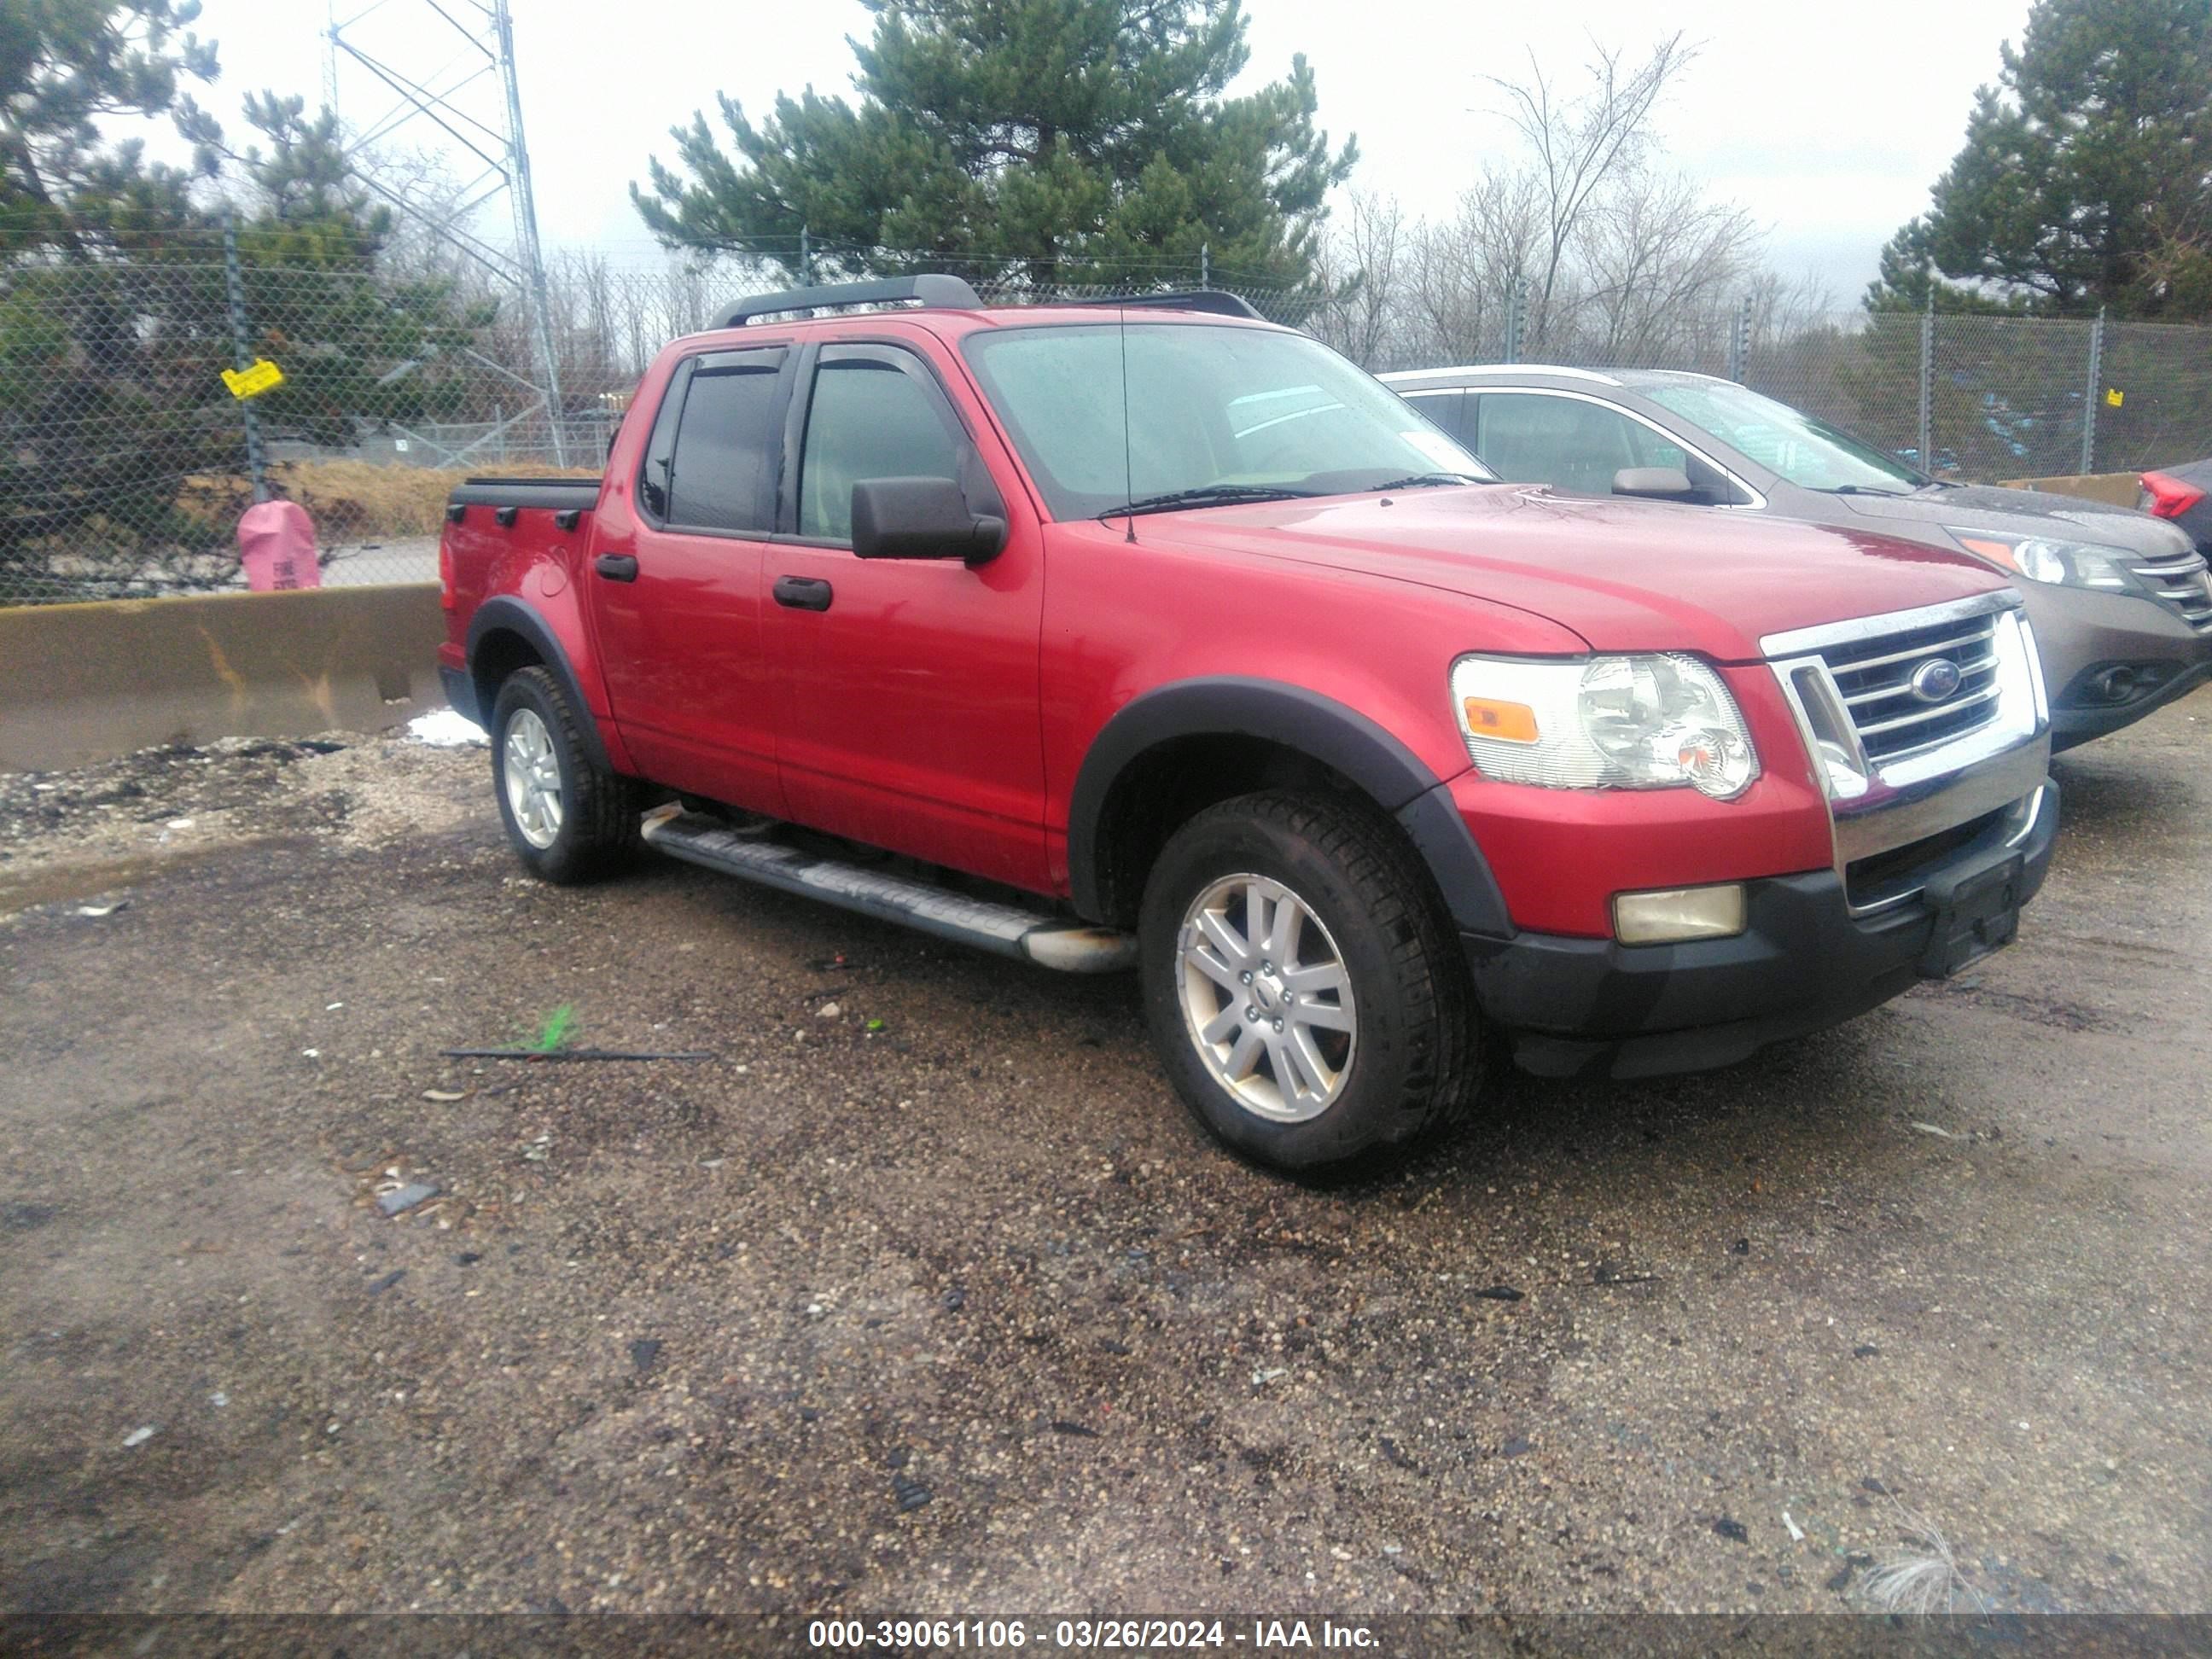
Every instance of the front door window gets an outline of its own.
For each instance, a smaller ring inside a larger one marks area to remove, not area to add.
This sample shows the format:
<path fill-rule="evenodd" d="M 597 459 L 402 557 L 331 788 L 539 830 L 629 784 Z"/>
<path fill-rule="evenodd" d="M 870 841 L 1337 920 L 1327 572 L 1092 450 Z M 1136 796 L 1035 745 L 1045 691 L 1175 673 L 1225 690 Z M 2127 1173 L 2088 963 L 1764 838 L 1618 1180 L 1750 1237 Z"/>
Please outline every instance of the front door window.
<path fill-rule="evenodd" d="M 1690 470 L 1687 453 L 1649 428 L 1616 410 L 1580 398 L 1529 392 L 1485 392 L 1480 395 L 1474 447 L 1481 459 L 1509 482 L 1544 483 L 1563 490 L 1589 495 L 1610 495 L 1615 473 L 1626 468 L 1666 468 L 1687 473 Z"/>

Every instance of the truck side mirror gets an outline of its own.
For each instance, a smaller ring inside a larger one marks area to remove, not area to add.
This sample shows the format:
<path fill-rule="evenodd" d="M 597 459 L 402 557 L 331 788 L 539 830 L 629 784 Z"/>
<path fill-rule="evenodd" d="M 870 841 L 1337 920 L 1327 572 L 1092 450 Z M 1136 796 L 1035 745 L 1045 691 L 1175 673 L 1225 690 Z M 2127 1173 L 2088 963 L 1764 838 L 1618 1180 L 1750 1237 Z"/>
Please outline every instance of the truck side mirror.
<path fill-rule="evenodd" d="M 1634 467 L 1619 470 L 1613 478 L 1612 493 L 1616 495 L 1665 500 L 1688 501 L 1700 494 L 1685 472 L 1674 468 Z"/>
<path fill-rule="evenodd" d="M 958 483 L 945 477 L 896 477 L 864 480 L 853 484 L 851 500 L 851 535 L 854 556 L 863 558 L 907 559 L 959 559 L 977 564 L 994 556 L 1004 548 L 1008 527 L 1003 517 L 973 513 Z"/>

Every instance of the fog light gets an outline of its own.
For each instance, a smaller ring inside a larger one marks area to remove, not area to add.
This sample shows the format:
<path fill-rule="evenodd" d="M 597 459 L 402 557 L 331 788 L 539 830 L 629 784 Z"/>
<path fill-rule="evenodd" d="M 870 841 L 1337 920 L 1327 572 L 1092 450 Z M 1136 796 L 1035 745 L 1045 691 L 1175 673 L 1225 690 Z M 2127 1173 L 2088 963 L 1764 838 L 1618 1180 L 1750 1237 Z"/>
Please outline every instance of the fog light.
<path fill-rule="evenodd" d="M 1747 921 L 1746 891 L 1741 884 L 1619 894 L 1613 901 L 1615 937 L 1624 945 L 1647 945 L 1738 935 L 1745 930 Z"/>

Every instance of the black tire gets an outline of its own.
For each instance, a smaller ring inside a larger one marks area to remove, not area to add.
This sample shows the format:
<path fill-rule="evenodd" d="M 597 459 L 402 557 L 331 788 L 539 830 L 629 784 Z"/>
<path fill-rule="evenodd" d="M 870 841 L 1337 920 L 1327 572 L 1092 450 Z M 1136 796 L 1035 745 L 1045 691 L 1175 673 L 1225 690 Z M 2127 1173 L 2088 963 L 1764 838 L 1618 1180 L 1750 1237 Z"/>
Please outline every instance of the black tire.
<path fill-rule="evenodd" d="M 574 708 L 552 674 L 541 666 L 518 669 L 501 684 L 494 703 L 489 732 L 494 791 L 510 843 L 526 868 L 546 881 L 568 885 L 605 876 L 627 860 L 638 843 L 639 792 L 635 782 L 595 763 L 582 735 L 588 712 Z M 510 728 L 526 711 L 536 717 L 548 736 L 559 775 L 560 822 L 547 845 L 538 845 L 518 821 L 506 778 L 506 756 Z"/>
<path fill-rule="evenodd" d="M 1155 1048 L 1176 1091 L 1205 1129 L 1241 1156 L 1284 1172 L 1313 1172 L 1409 1143 L 1455 1115 L 1471 1098 L 1479 1079 L 1480 1033 L 1471 986 L 1453 933 L 1416 855 L 1380 815 L 1322 797 L 1260 793 L 1223 802 L 1194 817 L 1170 838 L 1147 879 L 1139 925 L 1143 998 Z M 1205 1058 L 1187 1013 L 1180 945 L 1186 914 L 1217 882 L 1249 872 L 1288 888 L 1327 931 L 1357 1000 L 1357 1041 L 1341 1070 L 1340 1093 L 1304 1121 L 1264 1115 L 1232 1091 Z"/>

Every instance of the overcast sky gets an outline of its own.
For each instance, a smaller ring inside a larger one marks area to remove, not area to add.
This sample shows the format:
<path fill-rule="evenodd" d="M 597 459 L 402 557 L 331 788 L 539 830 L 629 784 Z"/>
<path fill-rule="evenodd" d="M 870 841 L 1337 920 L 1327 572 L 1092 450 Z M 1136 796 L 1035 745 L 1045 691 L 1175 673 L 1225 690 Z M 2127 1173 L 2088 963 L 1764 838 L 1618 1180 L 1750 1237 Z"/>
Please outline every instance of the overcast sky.
<path fill-rule="evenodd" d="M 1574 76 L 1594 40 L 1641 52 L 1662 30 L 1680 27 L 1705 46 L 1662 118 L 1673 160 L 1767 227 L 1771 262 L 1787 275 L 1815 274 L 1847 306 L 1875 274 L 1877 249 L 1899 224 L 1925 207 L 1928 187 L 1959 148 L 1975 87 L 1996 80 L 2000 41 L 2018 37 L 2028 0 L 1860 0 L 1848 8 L 1790 7 L 1764 0 L 1693 0 L 1659 8 L 1644 0 L 1567 0 L 1557 5 L 1440 0 L 1248 0 L 1252 85 L 1276 76 L 1303 51 L 1317 74 L 1322 120 L 1335 138 L 1357 132 L 1364 158 L 1355 184 L 1395 194 L 1418 213 L 1447 213 L 1474 167 L 1507 141 L 1484 76 L 1523 73 L 1532 51 L 1554 78 Z M 847 93 L 853 65 L 846 35 L 866 36 L 871 19 L 856 0 L 513 0 L 526 120 L 544 234 L 551 246 L 595 245 L 641 253 L 646 240 L 626 193 L 652 153 L 673 161 L 667 129 L 726 90 L 758 117 L 780 90 Z M 268 86 L 322 100 L 324 0 L 205 0 L 199 31 L 220 44 L 225 75 L 208 102 L 235 132 L 242 94 Z M 427 79 L 465 48 L 424 0 L 385 0 L 351 33 L 368 51 Z M 342 113 L 349 123 L 375 120 L 393 101 L 365 71 L 349 64 L 340 81 Z M 343 19 L 371 0 L 337 0 Z"/>

